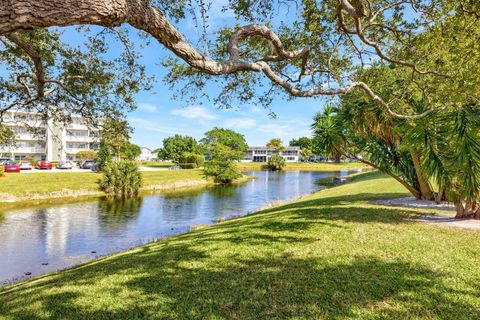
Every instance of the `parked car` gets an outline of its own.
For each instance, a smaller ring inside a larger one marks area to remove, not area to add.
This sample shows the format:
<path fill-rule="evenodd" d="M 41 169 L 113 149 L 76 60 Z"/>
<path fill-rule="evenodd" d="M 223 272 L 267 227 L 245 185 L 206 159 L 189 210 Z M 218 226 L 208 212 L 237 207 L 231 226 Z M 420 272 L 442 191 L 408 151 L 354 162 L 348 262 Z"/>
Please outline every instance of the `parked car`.
<path fill-rule="evenodd" d="M 57 169 L 72 169 L 74 166 L 74 164 L 70 161 L 60 161 L 56 166 Z"/>
<path fill-rule="evenodd" d="M 36 165 L 36 168 L 39 169 L 46 169 L 51 170 L 53 166 L 52 167 L 52 163 L 48 161 L 42 160 L 43 161 L 38 161 Z"/>
<path fill-rule="evenodd" d="M 94 162 L 93 166 L 91 167 L 91 171 L 96 172 L 100 171 L 99 170 L 99 166 L 97 162 Z"/>
<path fill-rule="evenodd" d="M 20 161 L 19 164 L 21 170 L 32 170 L 33 166 L 32 166 L 31 162 L 27 161 Z"/>
<path fill-rule="evenodd" d="M 90 171 L 95 164 L 94 160 L 86 160 L 81 164 L 80 168 L 83 169 L 90 169 Z"/>
<path fill-rule="evenodd" d="M 20 172 L 20 165 L 14 161 L 8 160 L 10 161 L 6 161 L 1 165 L 4 167 L 4 171 L 7 172 Z"/>

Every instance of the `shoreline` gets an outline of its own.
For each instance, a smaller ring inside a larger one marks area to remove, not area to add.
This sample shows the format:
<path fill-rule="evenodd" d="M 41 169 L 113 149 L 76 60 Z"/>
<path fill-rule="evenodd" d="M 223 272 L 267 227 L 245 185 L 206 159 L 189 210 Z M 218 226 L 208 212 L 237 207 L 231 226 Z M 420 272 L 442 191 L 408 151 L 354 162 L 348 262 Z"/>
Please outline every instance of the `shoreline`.
<path fill-rule="evenodd" d="M 91 263 L 104 261 L 116 256 L 126 254 L 133 252 L 144 246 L 148 246 L 161 241 L 165 241 L 173 237 L 182 236 L 201 231 L 205 228 L 214 226 L 223 223 L 253 215 L 263 211 L 272 209 L 300 201 L 328 189 L 333 188 L 350 183 L 352 178 L 369 172 L 360 172 L 362 171 L 346 176 L 347 180 L 337 185 L 316 191 L 312 193 L 303 194 L 293 199 L 275 201 L 266 203 L 254 211 L 247 212 L 242 215 L 235 215 L 216 220 L 208 224 L 197 225 L 193 224 L 186 230 L 145 241 L 145 242 L 117 251 L 102 255 L 99 255 L 91 259 L 87 259 L 77 264 L 58 269 L 54 271 L 39 275 L 18 277 L 0 283 L 0 291 L 10 286 L 14 287 L 23 283 L 39 281 L 43 278 L 65 272 L 67 272 L 72 269 L 80 268 Z M 255 179 L 255 177 L 243 175 L 245 176 L 234 181 L 233 184 L 240 184 Z M 152 189 L 150 190 L 142 190 L 142 193 L 153 194 L 161 189 Z M 210 185 L 216 185 L 215 183 L 206 181 L 206 184 L 198 186 L 198 188 L 203 188 Z M 180 187 L 176 190 L 185 190 L 194 189 L 197 187 L 194 186 L 190 187 Z M 176 191 L 173 188 L 172 192 Z M 10 290 L 9 287 L 6 291 Z"/>
<path fill-rule="evenodd" d="M 107 196 L 104 192 L 98 190 L 86 189 L 77 190 L 66 189 L 44 194 L 37 194 L 17 196 L 6 193 L 0 193 L 0 212 L 12 210 L 21 209 L 28 207 L 41 207 L 47 205 L 60 205 L 74 203 L 96 199 L 103 198 Z M 191 179 L 189 180 L 181 180 L 169 183 L 149 185 L 145 186 L 140 189 L 139 195 L 152 194 L 158 193 L 173 192 L 181 190 L 184 191 L 192 189 L 198 189 L 216 185 L 214 182 L 206 179 L 202 180 L 197 180 Z M 244 176 L 234 181 L 233 184 L 240 184 L 254 179 L 254 177 L 244 175 Z"/>

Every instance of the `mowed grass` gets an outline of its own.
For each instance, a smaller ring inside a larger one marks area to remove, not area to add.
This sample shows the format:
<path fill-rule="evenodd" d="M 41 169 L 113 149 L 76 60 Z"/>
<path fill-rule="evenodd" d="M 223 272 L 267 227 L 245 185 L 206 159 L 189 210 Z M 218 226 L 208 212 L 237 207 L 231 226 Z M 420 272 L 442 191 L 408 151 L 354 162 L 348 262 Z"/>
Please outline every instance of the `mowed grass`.
<path fill-rule="evenodd" d="M 87 190 L 98 191 L 98 186 L 97 182 L 101 177 L 101 173 L 89 172 L 62 172 L 54 173 L 50 172 L 40 173 L 6 173 L 5 176 L 0 178 L 0 193 L 5 193 L 17 196 L 22 196 L 36 194 L 46 194 L 68 190 Z M 193 170 L 155 171 L 146 171 L 142 172 L 145 187 L 153 185 L 159 185 L 173 183 L 181 181 L 204 180 L 201 170 L 191 169 Z"/>
<path fill-rule="evenodd" d="M 370 168 L 364 164 L 355 162 L 335 163 L 314 163 L 292 162 L 288 162 L 284 170 L 289 170 L 296 171 L 294 170 L 305 171 L 329 171 L 352 170 L 362 168 Z M 241 162 L 237 164 L 239 169 L 244 170 L 261 170 L 267 163 L 253 162 Z"/>
<path fill-rule="evenodd" d="M 370 204 L 371 199 L 404 196 L 406 191 L 393 180 L 377 173 L 368 173 L 355 178 L 352 183 L 323 191 L 299 201 L 143 246 L 130 251 L 97 260 L 72 269 L 3 288 L 0 292 L 0 319 L 333 319 L 480 319 L 480 298 L 479 231 L 438 227 L 410 220 L 419 212 Z"/>

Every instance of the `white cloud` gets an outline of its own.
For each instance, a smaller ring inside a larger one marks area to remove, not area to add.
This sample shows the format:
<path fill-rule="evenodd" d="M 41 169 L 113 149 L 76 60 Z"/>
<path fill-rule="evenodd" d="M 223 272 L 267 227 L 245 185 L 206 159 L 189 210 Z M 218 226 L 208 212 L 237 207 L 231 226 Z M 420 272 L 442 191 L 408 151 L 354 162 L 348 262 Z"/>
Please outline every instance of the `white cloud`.
<path fill-rule="evenodd" d="M 190 128 L 182 128 L 178 126 L 174 126 L 168 125 L 159 120 L 155 121 L 156 120 L 150 120 L 138 117 L 129 117 L 128 119 L 130 124 L 136 129 L 139 129 L 152 132 L 167 134 L 173 135 L 174 134 L 184 134 L 197 135 L 201 133 L 199 130 Z"/>
<path fill-rule="evenodd" d="M 261 109 L 263 108 L 256 106 L 254 106 L 249 110 L 253 113 L 259 113 L 263 111 L 265 109 Z"/>
<path fill-rule="evenodd" d="M 149 103 L 141 103 L 140 105 L 139 103 L 138 109 L 149 112 L 154 113 L 158 111 L 158 110 L 157 106 Z"/>
<path fill-rule="evenodd" d="M 128 117 L 128 121 L 134 126 L 141 126 L 139 127 L 146 126 L 154 126 L 155 124 L 154 122 L 143 118 L 137 117 Z"/>
<path fill-rule="evenodd" d="M 171 114 L 176 115 L 187 118 L 203 120 L 212 120 L 216 118 L 216 116 L 203 107 L 197 106 L 191 106 L 186 108 L 180 109 L 175 109 L 171 111 Z"/>
<path fill-rule="evenodd" d="M 256 124 L 256 123 L 255 119 L 247 118 L 236 118 L 234 119 L 229 119 L 225 121 L 225 127 L 236 129 L 248 129 L 253 128 Z"/>
<path fill-rule="evenodd" d="M 271 138 L 280 138 L 284 140 L 294 137 L 298 137 L 306 135 L 310 135 L 310 131 L 304 128 L 297 125 L 287 124 L 281 124 L 271 123 L 269 124 L 265 124 L 258 127 L 258 131 L 269 134 Z"/>

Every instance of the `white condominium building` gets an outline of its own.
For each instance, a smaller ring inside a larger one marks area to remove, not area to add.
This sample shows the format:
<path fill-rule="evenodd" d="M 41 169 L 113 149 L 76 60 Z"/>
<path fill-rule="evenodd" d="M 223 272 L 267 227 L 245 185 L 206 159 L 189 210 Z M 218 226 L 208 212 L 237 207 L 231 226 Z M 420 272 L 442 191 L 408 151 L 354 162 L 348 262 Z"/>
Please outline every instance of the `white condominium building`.
<path fill-rule="evenodd" d="M 154 159 L 156 159 L 156 156 L 151 149 L 145 147 L 141 147 L 141 154 L 134 160 L 141 161 L 151 161 Z"/>
<path fill-rule="evenodd" d="M 298 162 L 300 159 L 300 147 L 286 147 L 285 151 L 279 152 L 273 149 L 269 149 L 266 147 L 249 147 L 247 153 L 241 161 L 244 162 L 267 162 L 270 157 L 275 154 L 279 154 L 284 158 L 286 162 Z"/>
<path fill-rule="evenodd" d="M 7 158 L 14 160 L 20 160 L 27 156 L 39 160 L 57 161 L 76 160 L 76 153 L 85 150 L 98 150 L 100 137 L 98 129 L 87 126 L 85 119 L 79 116 L 73 116 L 71 124 L 65 125 L 58 124 L 51 120 L 47 121 L 42 120 L 40 115 L 32 112 L 14 111 L 7 111 L 3 117 L 3 124 L 12 128 L 16 135 L 16 141 L 15 145 L 9 146 L 0 146 L 0 157 Z M 34 134 L 30 128 L 35 128 Z"/>

